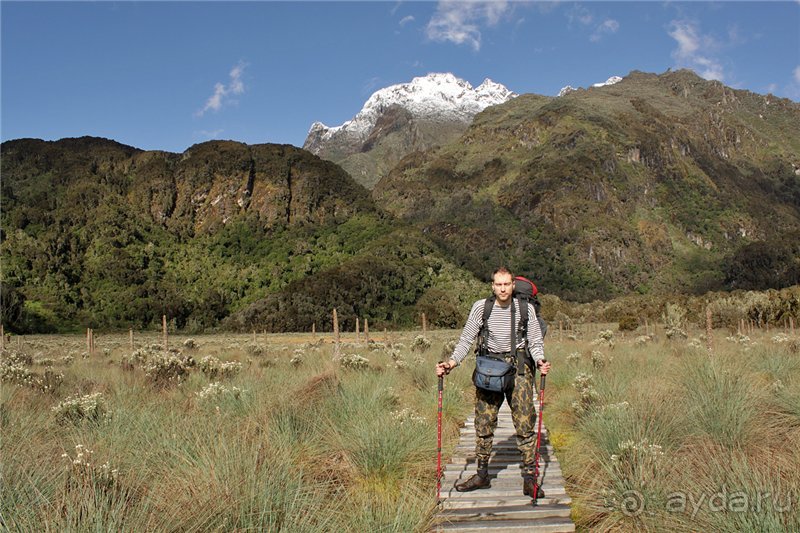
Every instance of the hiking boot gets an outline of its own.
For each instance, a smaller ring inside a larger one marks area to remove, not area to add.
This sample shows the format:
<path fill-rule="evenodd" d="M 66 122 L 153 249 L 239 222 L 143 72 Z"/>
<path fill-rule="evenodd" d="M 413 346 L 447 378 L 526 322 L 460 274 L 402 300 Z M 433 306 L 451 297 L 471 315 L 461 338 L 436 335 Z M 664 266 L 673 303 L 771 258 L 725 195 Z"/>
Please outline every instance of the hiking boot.
<path fill-rule="evenodd" d="M 459 492 L 467 492 L 479 489 L 490 487 L 490 480 L 488 475 L 481 475 L 480 473 L 476 473 L 464 482 L 456 482 L 453 487 Z"/>
<path fill-rule="evenodd" d="M 536 488 L 537 484 L 534 477 L 527 476 L 523 478 L 523 495 L 533 497 L 534 495 L 534 490 L 536 493 L 536 499 L 544 498 L 545 494 L 543 490 L 540 485 L 537 490 Z"/>

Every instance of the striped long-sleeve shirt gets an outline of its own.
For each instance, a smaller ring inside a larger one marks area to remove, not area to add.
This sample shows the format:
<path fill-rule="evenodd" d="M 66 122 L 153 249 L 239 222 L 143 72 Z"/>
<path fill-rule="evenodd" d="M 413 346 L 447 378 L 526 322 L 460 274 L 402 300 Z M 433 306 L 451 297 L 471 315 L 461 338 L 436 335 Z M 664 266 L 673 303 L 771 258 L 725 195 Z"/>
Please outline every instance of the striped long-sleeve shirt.
<path fill-rule="evenodd" d="M 503 307 L 495 302 L 491 313 L 487 321 L 488 331 L 488 348 L 490 352 L 501 353 L 511 352 L 511 305 Z M 485 304 L 485 298 L 474 303 L 457 345 L 454 350 L 451 358 L 459 365 L 466 357 L 481 328 L 483 320 L 483 311 Z M 532 304 L 528 303 L 528 325 L 527 332 L 529 353 L 537 365 L 544 357 L 543 339 L 535 311 Z M 520 320 L 519 300 L 513 299 L 515 307 L 515 328 L 517 328 Z M 517 338 L 517 348 L 524 347 L 525 338 Z"/>

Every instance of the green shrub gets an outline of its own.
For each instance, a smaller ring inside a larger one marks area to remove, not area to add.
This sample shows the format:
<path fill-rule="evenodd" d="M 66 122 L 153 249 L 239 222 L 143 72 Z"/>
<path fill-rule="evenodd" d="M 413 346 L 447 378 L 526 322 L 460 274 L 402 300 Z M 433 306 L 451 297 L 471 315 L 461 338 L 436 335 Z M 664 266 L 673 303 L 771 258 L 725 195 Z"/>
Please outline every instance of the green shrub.
<path fill-rule="evenodd" d="M 633 315 L 624 315 L 619 318 L 618 325 L 618 329 L 621 331 L 635 331 L 639 326 L 639 321 L 637 317 Z"/>
<path fill-rule="evenodd" d="M 228 379 L 240 373 L 242 369 L 242 363 L 233 361 L 227 362 L 223 362 L 213 356 L 206 356 L 196 365 L 207 378 L 212 379 Z"/>
<path fill-rule="evenodd" d="M 339 365 L 344 368 L 355 370 L 365 369 L 369 368 L 369 360 L 366 358 L 356 354 L 344 354 L 339 360 Z"/>
<path fill-rule="evenodd" d="M 431 346 L 431 342 L 427 338 L 422 335 L 417 335 L 414 339 L 411 345 L 411 350 L 415 352 L 424 352 L 428 350 Z"/>
<path fill-rule="evenodd" d="M 664 323 L 666 337 L 670 339 L 679 338 L 687 338 L 688 336 L 686 332 L 687 323 L 686 316 L 686 311 L 682 306 L 675 304 L 667 304 L 662 318 Z"/>
<path fill-rule="evenodd" d="M 574 412 L 580 416 L 588 413 L 596 406 L 599 396 L 594 387 L 592 374 L 579 373 L 575 378 L 573 382 L 573 387 L 578 393 L 578 399 L 572 405 Z"/>
<path fill-rule="evenodd" d="M 195 365 L 194 359 L 190 356 L 185 356 L 170 352 L 162 352 L 148 357 L 148 359 L 143 365 L 146 377 L 154 385 L 160 387 L 166 387 L 180 383 L 187 378 L 191 370 Z"/>
<path fill-rule="evenodd" d="M 111 415 L 110 411 L 106 407 L 105 400 L 101 392 L 97 392 L 87 395 L 75 395 L 68 397 L 52 408 L 58 422 L 63 423 L 79 423 L 83 421 L 93 422 L 97 423 L 103 421 Z"/>

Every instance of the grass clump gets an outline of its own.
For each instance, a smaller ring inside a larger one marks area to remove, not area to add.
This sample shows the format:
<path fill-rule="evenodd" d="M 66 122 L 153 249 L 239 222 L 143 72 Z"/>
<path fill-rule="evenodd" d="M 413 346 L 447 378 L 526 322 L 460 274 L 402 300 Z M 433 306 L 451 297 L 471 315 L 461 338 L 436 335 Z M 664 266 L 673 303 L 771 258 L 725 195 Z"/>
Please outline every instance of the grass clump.
<path fill-rule="evenodd" d="M 798 360 L 787 347 L 790 341 L 772 339 L 777 333 L 757 330 L 748 333 L 747 341 L 714 330 L 714 350 L 709 354 L 703 331 L 692 334 L 703 339 L 699 348 L 683 343 L 665 341 L 661 323 L 655 333 L 642 342 L 636 337 L 617 341 L 613 353 L 600 366 L 589 341 L 569 340 L 547 346 L 555 368 L 548 380 L 549 409 L 544 418 L 556 444 L 569 493 L 573 499 L 573 515 L 579 529 L 611 531 L 795 531 L 800 520 L 800 510 L 792 505 L 800 494 L 800 462 L 795 451 L 800 441 L 800 385 Z M 674 330 L 691 327 L 675 321 L 662 326 Z"/>
<path fill-rule="evenodd" d="M 83 421 L 98 423 L 110 417 L 111 413 L 108 409 L 103 395 L 99 392 L 86 395 L 74 395 L 67 398 L 57 404 L 52 409 L 56 416 L 56 420 L 60 423 L 79 423 Z"/>
<path fill-rule="evenodd" d="M 0 387 L 2 477 L 8 483 L 0 495 L 4 524 L 9 530 L 110 531 L 411 531 L 428 529 L 435 506 L 432 464 L 436 443 L 436 379 L 432 377 L 435 361 L 422 353 L 409 358 L 409 371 L 395 369 L 385 347 L 375 351 L 362 344 L 349 345 L 346 353 L 370 360 L 369 367 L 380 371 L 350 371 L 331 361 L 332 346 L 318 343 L 312 347 L 289 336 L 269 336 L 263 343 L 275 358 L 285 357 L 273 366 L 245 365 L 225 377 L 219 352 L 243 346 L 244 335 L 199 337 L 191 358 L 139 340 L 141 348 L 129 351 L 127 370 L 98 353 L 64 368 L 64 386 L 77 392 L 60 401 L 21 385 Z M 468 409 L 464 387 L 470 376 L 465 372 L 449 381 L 445 390 L 444 437 L 447 444 L 458 438 L 458 425 Z M 60 346 L 40 346 L 55 357 L 81 347 L 82 338 L 59 337 Z M 128 337 L 103 336 L 113 351 L 128 344 Z M 301 365 L 284 364 L 297 355 L 303 359 Z M 397 334 L 408 346 L 414 335 Z"/>
<path fill-rule="evenodd" d="M 148 381 L 153 385 L 157 387 L 167 387 L 181 383 L 187 378 L 191 370 L 195 366 L 195 362 L 192 356 L 182 356 L 181 354 L 172 352 L 161 352 L 149 356 L 142 366 Z"/>
<path fill-rule="evenodd" d="M 223 362 L 213 356 L 206 356 L 200 360 L 197 366 L 203 374 L 210 379 L 228 379 L 239 374 L 242 370 L 242 363 L 234 361 Z"/>

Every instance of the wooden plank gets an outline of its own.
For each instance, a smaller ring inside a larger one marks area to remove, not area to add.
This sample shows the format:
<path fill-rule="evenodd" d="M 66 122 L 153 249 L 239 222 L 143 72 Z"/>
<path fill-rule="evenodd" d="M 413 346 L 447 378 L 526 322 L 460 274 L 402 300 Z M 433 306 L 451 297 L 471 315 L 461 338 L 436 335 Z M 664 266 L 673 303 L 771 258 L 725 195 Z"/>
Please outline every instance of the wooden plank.
<path fill-rule="evenodd" d="M 570 517 L 570 510 L 568 506 L 556 505 L 534 505 L 530 502 L 520 505 L 509 505 L 452 509 L 446 510 L 440 514 L 442 519 L 452 523 L 457 521 L 478 520 L 484 521 L 514 519 L 533 519 L 545 517 Z"/>
<path fill-rule="evenodd" d="M 522 490 L 521 483 L 508 488 L 504 488 L 499 486 L 493 486 L 490 490 L 484 489 L 468 492 L 458 492 L 452 486 L 446 487 L 442 487 L 443 504 L 451 499 L 456 500 L 475 500 L 497 498 L 513 498 L 522 495 Z M 544 484 L 542 487 L 548 497 L 560 499 L 569 498 L 563 485 L 551 484 Z M 529 501 L 531 499 L 526 497 Z"/>
<path fill-rule="evenodd" d="M 528 520 L 512 521 L 512 520 L 496 523 L 480 521 L 470 522 L 462 522 L 450 524 L 442 524 L 434 531 L 469 533 L 473 532 L 480 533 L 515 531 L 534 533 L 566 533 L 575 531 L 574 523 L 569 519 L 558 517 L 544 520 Z"/>
<path fill-rule="evenodd" d="M 518 490 L 514 495 L 503 498 L 495 494 L 491 494 L 484 498 L 449 498 L 442 504 L 444 509 L 459 509 L 489 507 L 497 507 L 527 505 L 531 505 L 531 498 L 523 495 Z M 570 505 L 572 501 L 570 497 L 566 496 L 562 498 L 546 498 L 537 500 L 537 505 L 555 505 L 559 506 Z"/>
<path fill-rule="evenodd" d="M 511 466 L 520 464 L 520 455 L 517 451 L 516 453 L 500 454 L 493 453 L 490 457 L 490 465 L 504 465 Z M 471 465 L 476 464 L 476 458 L 474 454 L 470 456 L 460 455 L 455 456 L 450 460 L 449 465 Z M 560 464 L 556 457 L 547 457 L 542 454 L 538 462 L 540 466 L 545 465 L 556 465 Z"/>
<path fill-rule="evenodd" d="M 519 473 L 521 470 L 521 463 L 518 461 L 514 462 L 492 461 L 490 459 L 488 467 L 489 476 L 507 472 L 514 472 Z M 455 464 L 448 464 L 444 469 L 445 473 L 452 472 L 459 472 L 472 474 L 477 472 L 476 466 L 475 462 L 465 463 L 460 462 Z M 539 470 L 546 472 L 561 472 L 560 463 L 553 462 L 545 463 L 539 461 Z"/>
<path fill-rule="evenodd" d="M 522 470 L 517 467 L 506 469 L 501 469 L 491 468 L 490 464 L 489 473 L 489 478 L 492 480 L 515 479 L 521 478 L 523 474 Z M 448 479 L 456 479 L 461 478 L 466 479 L 477 473 L 475 469 L 472 468 L 468 470 L 460 469 L 445 469 L 443 478 Z M 539 476 L 552 479 L 557 478 L 563 478 L 563 474 L 560 468 L 555 468 L 549 469 L 539 469 Z"/>
<path fill-rule="evenodd" d="M 493 443 L 493 451 L 495 452 L 507 454 L 513 452 L 519 454 L 516 444 L 504 443 Z M 474 454 L 475 450 L 475 446 L 474 441 L 470 443 L 465 442 L 458 445 L 453 452 L 456 454 L 465 455 L 468 453 Z M 555 456 L 554 449 L 549 445 L 545 446 L 543 443 L 541 450 L 541 455 Z M 474 435 L 471 437 L 474 439 Z"/>
<path fill-rule="evenodd" d="M 443 471 L 440 511 L 433 531 L 477 532 L 526 531 L 545 533 L 571 532 L 576 529 L 570 518 L 571 497 L 565 491 L 563 474 L 553 448 L 549 443 L 547 430 L 543 426 L 539 465 L 542 486 L 545 496 L 534 505 L 530 497 L 524 496 L 522 489 L 521 457 L 516 444 L 516 433 L 508 405 L 504 404 L 500 410 L 489 466 L 490 487 L 470 492 L 461 493 L 452 488 L 455 482 L 469 478 L 476 470 L 474 417 L 470 417 L 460 431 L 459 443 L 454 449 L 452 458 Z"/>

